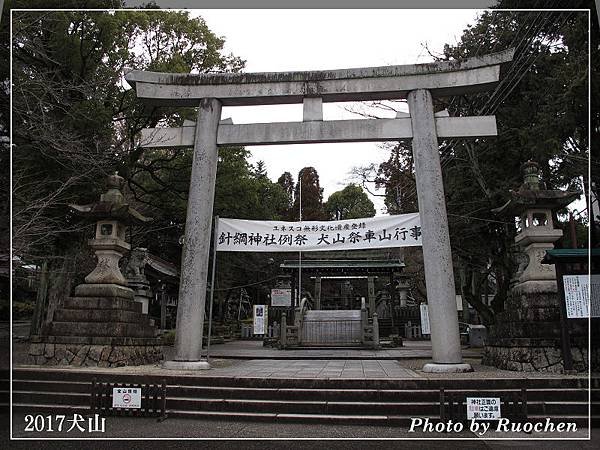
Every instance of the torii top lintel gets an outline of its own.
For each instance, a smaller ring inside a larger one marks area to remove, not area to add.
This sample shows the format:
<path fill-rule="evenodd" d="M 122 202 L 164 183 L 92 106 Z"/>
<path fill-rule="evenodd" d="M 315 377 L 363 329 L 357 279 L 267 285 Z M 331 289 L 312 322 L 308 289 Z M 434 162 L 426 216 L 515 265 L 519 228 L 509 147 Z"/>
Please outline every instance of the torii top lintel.
<path fill-rule="evenodd" d="M 171 106 L 196 106 L 201 98 L 217 98 L 226 106 L 297 103 L 301 103 L 305 97 L 320 97 L 325 102 L 362 101 L 404 98 L 413 89 L 427 89 L 435 96 L 459 95 L 488 90 L 499 81 L 500 65 L 512 61 L 514 48 L 497 53 L 465 59 L 422 64 L 389 66 L 323 71 L 286 72 L 190 74 L 162 73 L 132 70 L 124 78 L 136 89 L 137 96 L 156 105 Z"/>

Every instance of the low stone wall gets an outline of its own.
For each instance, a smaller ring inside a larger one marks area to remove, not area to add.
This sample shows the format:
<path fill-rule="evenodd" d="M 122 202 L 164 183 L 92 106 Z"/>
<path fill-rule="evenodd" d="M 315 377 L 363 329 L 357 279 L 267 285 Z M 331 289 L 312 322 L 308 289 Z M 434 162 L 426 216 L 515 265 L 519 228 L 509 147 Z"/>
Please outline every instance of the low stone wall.
<path fill-rule="evenodd" d="M 539 372 L 564 373 L 562 357 L 560 348 L 550 347 L 510 347 L 488 346 L 484 350 L 482 360 L 482 364 L 489 365 L 502 369 L 515 371 L 532 372 Z M 572 348 L 573 364 L 573 368 L 579 372 L 583 372 L 587 371 L 588 354 L 587 349 Z"/>
<path fill-rule="evenodd" d="M 156 363 L 163 360 L 162 345 L 135 345 L 129 346 L 70 344 L 58 343 L 40 343 L 31 343 L 29 350 L 29 363 L 39 365 L 66 365 L 92 367 L 117 367 L 129 365 L 140 365 Z"/>

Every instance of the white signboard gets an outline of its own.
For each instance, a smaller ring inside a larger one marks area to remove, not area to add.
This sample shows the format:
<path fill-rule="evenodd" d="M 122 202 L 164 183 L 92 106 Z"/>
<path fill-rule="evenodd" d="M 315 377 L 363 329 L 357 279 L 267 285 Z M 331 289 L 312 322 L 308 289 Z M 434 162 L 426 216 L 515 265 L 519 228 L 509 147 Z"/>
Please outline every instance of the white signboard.
<path fill-rule="evenodd" d="M 256 252 L 282 252 L 350 250 L 413 246 L 421 246 L 421 230 L 419 213 L 336 221 L 311 221 L 301 222 L 259 221 L 235 219 L 219 219 L 218 230 L 217 251 Z"/>
<path fill-rule="evenodd" d="M 430 333 L 430 326 L 428 312 L 428 305 L 421 302 L 420 307 L 421 329 L 421 334 L 425 335 L 429 335 Z"/>
<path fill-rule="evenodd" d="M 589 277 L 586 275 L 564 275 L 563 280 L 567 316 L 567 318 L 588 318 L 590 314 L 589 307 L 590 300 L 589 295 Z"/>
<path fill-rule="evenodd" d="M 591 275 L 590 282 L 590 307 L 591 317 L 600 317 L 600 275 L 596 274 Z"/>
<path fill-rule="evenodd" d="M 467 405 L 467 419 L 474 420 L 496 420 L 501 418 L 500 398 L 482 398 L 466 397 Z"/>
<path fill-rule="evenodd" d="M 291 306 L 291 288 L 283 289 L 275 288 L 271 290 L 271 306 Z"/>
<path fill-rule="evenodd" d="M 266 329 L 268 321 L 267 318 L 267 309 L 266 305 L 254 305 L 253 324 L 254 334 L 266 334 Z"/>
<path fill-rule="evenodd" d="M 456 295 L 457 312 L 458 311 L 463 311 L 463 304 L 462 295 Z"/>
<path fill-rule="evenodd" d="M 141 408 L 141 388 L 113 388 L 113 400 L 112 404 L 113 408 L 120 408 L 137 409 Z"/>

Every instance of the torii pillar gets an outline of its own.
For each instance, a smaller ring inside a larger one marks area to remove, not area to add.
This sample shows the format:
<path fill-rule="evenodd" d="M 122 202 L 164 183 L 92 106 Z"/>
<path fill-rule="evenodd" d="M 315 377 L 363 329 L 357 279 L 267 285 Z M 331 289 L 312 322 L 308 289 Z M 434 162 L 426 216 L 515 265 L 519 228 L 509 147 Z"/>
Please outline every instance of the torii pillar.
<path fill-rule="evenodd" d="M 455 288 L 450 241 L 437 134 L 432 97 L 428 90 L 419 89 L 410 92 L 407 97 L 411 120 L 413 137 L 412 141 L 413 157 L 415 162 L 416 182 L 419 209 L 421 221 L 422 241 L 432 346 L 432 363 L 427 363 L 423 368 L 423 372 L 463 372 L 472 371 L 471 366 L 462 362 L 462 358 L 458 326 L 458 317 L 455 298 Z"/>
<path fill-rule="evenodd" d="M 177 312 L 177 327 L 175 341 L 175 359 L 164 362 L 163 366 L 170 369 L 193 370 L 210 368 L 209 362 L 201 358 L 204 318 L 210 247 L 211 226 L 218 158 L 217 133 L 222 107 L 221 102 L 213 97 L 200 100 L 195 130 L 193 159 L 186 217 L 185 238 L 182 257 L 178 307 Z"/>

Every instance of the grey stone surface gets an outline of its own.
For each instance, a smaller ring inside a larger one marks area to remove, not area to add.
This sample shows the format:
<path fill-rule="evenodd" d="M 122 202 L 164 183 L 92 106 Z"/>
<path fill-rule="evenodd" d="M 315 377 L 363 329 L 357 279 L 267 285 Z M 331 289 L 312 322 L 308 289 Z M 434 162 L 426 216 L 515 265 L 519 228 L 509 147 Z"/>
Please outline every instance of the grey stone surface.
<path fill-rule="evenodd" d="M 369 142 L 386 141 L 412 138 L 411 122 L 409 117 L 400 119 L 354 120 L 339 120 L 248 124 L 220 124 L 216 141 L 218 145 L 254 145 L 304 143 L 349 142 Z M 495 116 L 479 116 L 477 117 L 444 117 L 435 119 L 438 136 L 448 138 L 457 137 L 472 138 L 497 135 Z M 194 138 L 194 127 L 154 128 L 142 130 L 141 145 L 146 148 L 176 148 L 193 146 Z"/>
<path fill-rule="evenodd" d="M 302 102 L 304 97 L 319 95 L 325 102 L 353 101 L 402 98 L 410 91 L 416 89 L 431 89 L 435 95 L 458 95 L 491 89 L 499 80 L 500 64 L 511 61 L 514 49 L 498 53 L 462 60 L 412 65 L 320 71 L 268 73 L 218 74 L 182 74 L 130 71 L 126 76 L 126 81 L 135 86 L 138 97 L 150 100 L 155 104 L 178 106 L 196 106 L 200 99 L 214 97 L 219 98 L 225 106 Z"/>
<path fill-rule="evenodd" d="M 318 97 L 305 97 L 303 101 L 303 121 L 307 122 L 310 121 L 323 121 L 323 109 L 322 105 L 323 103 L 322 98 Z"/>
<path fill-rule="evenodd" d="M 162 359 L 162 347 L 158 345 L 133 346 L 90 345 L 82 344 L 65 344 L 45 343 L 45 353 L 39 355 L 39 344 L 32 344 L 29 349 L 28 362 L 32 364 L 49 366 L 62 365 L 67 365 L 93 367 L 118 367 L 128 365 L 142 365 L 156 363 Z"/>
<path fill-rule="evenodd" d="M 217 149 L 217 129 L 221 114 L 221 104 L 217 99 L 209 98 L 201 101 L 198 110 L 194 150 L 186 219 L 185 238 L 181 266 L 181 276 L 177 316 L 177 330 L 175 342 L 176 360 L 185 361 L 199 361 L 201 355 L 203 323 L 205 306 L 212 217 L 218 154 Z"/>
<path fill-rule="evenodd" d="M 207 370 L 211 368 L 210 364 L 206 360 L 194 361 L 186 361 L 170 360 L 168 361 L 164 361 L 162 365 L 163 368 L 171 370 Z"/>
<path fill-rule="evenodd" d="M 117 297 L 134 300 L 134 294 L 133 290 L 125 286 L 121 286 L 116 284 L 80 284 L 75 289 L 75 297 Z"/>
<path fill-rule="evenodd" d="M 423 240 L 423 252 L 432 346 L 433 362 L 443 364 L 460 364 L 462 361 L 456 305 L 454 277 L 443 184 L 434 116 L 432 97 L 428 91 L 420 89 L 412 92 L 408 96 L 409 110 L 411 115 L 413 134 L 413 152 L 415 164 L 417 190 Z"/>
<path fill-rule="evenodd" d="M 428 363 L 423 366 L 422 371 L 426 373 L 457 373 L 472 372 L 473 370 L 472 366 L 466 363 L 454 364 L 444 364 L 432 363 Z"/>

